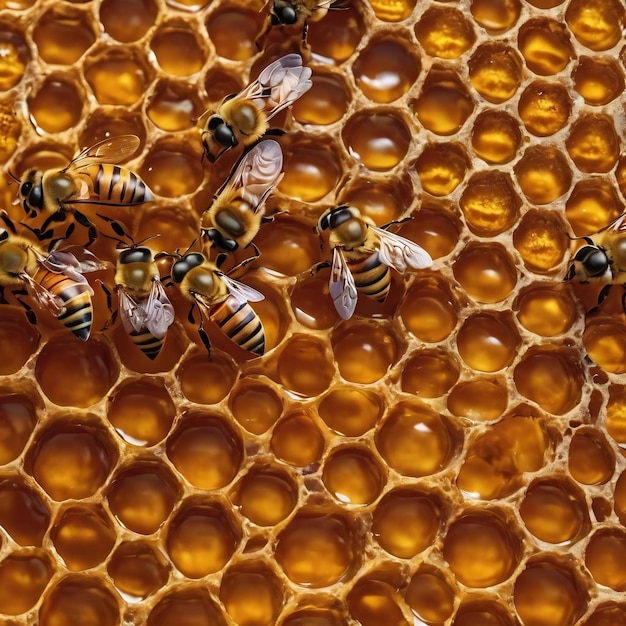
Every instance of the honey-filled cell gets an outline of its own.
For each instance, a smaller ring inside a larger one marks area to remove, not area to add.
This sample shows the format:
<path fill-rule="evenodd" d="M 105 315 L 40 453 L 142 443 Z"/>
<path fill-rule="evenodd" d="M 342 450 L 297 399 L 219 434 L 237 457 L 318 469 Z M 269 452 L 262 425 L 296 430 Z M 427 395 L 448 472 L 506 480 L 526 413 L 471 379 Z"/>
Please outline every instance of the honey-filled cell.
<path fill-rule="evenodd" d="M 14 113 L 13 105 L 10 101 L 6 103 L 0 102 L 0 136 L 2 139 L 0 142 L 0 158 L 3 162 L 7 162 L 17 148 L 22 129 L 22 121 Z M 8 206 L 9 202 L 8 199 L 4 201 Z M 7 187 L 6 191 L 10 193 Z"/>
<path fill-rule="evenodd" d="M 194 122 L 204 111 L 195 89 L 183 84 L 162 81 L 158 83 L 146 108 L 146 113 L 148 117 L 159 129 L 172 132 L 184 130 L 194 127 Z"/>
<path fill-rule="evenodd" d="M 565 14 L 565 22 L 578 41 L 587 48 L 596 51 L 608 50 L 620 42 L 623 36 L 623 29 L 626 22 L 626 10 L 623 4 L 617 0 L 574 0 L 568 4 Z"/>
<path fill-rule="evenodd" d="M 232 388 L 237 376 L 237 369 L 233 360 L 222 354 L 214 354 L 209 361 L 205 352 L 188 356 L 180 364 L 176 373 L 183 395 L 192 402 L 203 404 L 216 404 L 226 397 Z"/>
<path fill-rule="evenodd" d="M 159 601 L 152 609 L 146 622 L 147 626 L 226 626 L 226 621 L 221 609 L 217 606 L 206 588 L 181 586 L 162 596 Z M 182 0 L 186 3 L 190 3 L 195 0 Z M 168 0 L 171 4 L 173 0 Z"/>
<path fill-rule="evenodd" d="M 4 358 L 0 362 L 0 375 L 10 375 L 19 371 L 22 367 L 35 352 L 40 341 L 40 336 L 36 328 L 28 322 L 23 309 L 15 307 L 2 306 L 0 310 L 0 342 L 7 347 Z"/>
<path fill-rule="evenodd" d="M 393 23 L 402 21 L 410 16 L 416 5 L 416 0 L 371 0 L 371 5 L 376 18 L 384 22 L 389 22 Z"/>
<path fill-rule="evenodd" d="M 282 400 L 274 388 L 261 381 L 253 379 L 242 379 L 232 390 L 229 396 L 229 406 L 235 420 L 250 433 L 259 435 L 270 429 L 282 414 Z"/>
<path fill-rule="evenodd" d="M 34 394 L 32 399 L 23 393 L 12 393 L 4 392 L 0 398 L 0 464 L 6 464 L 18 457 L 24 448 L 37 422 L 37 409 L 35 402 L 39 405 L 40 399 Z"/>
<path fill-rule="evenodd" d="M 30 54 L 28 45 L 21 31 L 17 31 L 7 24 L 3 22 L 0 26 L 0 91 L 8 91 L 18 84 L 22 80 L 30 59 Z"/>
<path fill-rule="evenodd" d="M 513 244 L 520 255 L 527 269 L 536 273 L 542 274 L 552 271 L 560 265 L 569 249 L 570 241 L 567 235 L 567 228 L 560 214 L 550 209 L 531 209 L 525 213 L 513 234 Z"/>
<path fill-rule="evenodd" d="M 311 415 L 304 411 L 297 411 L 281 418 L 274 428 L 270 443 L 270 448 L 276 458 L 290 465 L 297 467 L 307 467 L 320 460 L 324 452 L 325 442 L 323 435 Z"/>
<path fill-rule="evenodd" d="M 619 386 L 615 389 L 609 389 L 609 399 L 606 408 L 606 414 L 605 421 L 607 433 L 621 448 L 626 444 L 626 393 L 623 387 Z"/>
<path fill-rule="evenodd" d="M 423 567 L 414 574 L 405 590 L 404 599 L 417 619 L 429 624 L 442 624 L 451 617 L 454 608 L 456 591 L 438 570 L 427 567 Z"/>
<path fill-rule="evenodd" d="M 0 562 L 0 613 L 7 615 L 18 615 L 31 609 L 38 601 L 53 575 L 53 568 L 47 557 L 43 554 L 14 552 Z"/>
<path fill-rule="evenodd" d="M 601 58 L 581 56 L 572 73 L 574 90 L 584 99 L 587 104 L 594 106 L 601 106 L 610 102 L 619 96 L 624 91 L 624 79 L 623 72 L 614 58 Z"/>
<path fill-rule="evenodd" d="M 356 5 L 350 4 L 344 10 L 338 11 L 330 10 L 322 21 L 315 24 L 308 30 L 307 41 L 310 46 L 313 60 L 323 63 L 339 65 L 348 59 L 359 45 L 365 31 L 365 27 Z"/>
<path fill-rule="evenodd" d="M 493 165 L 507 163 L 517 157 L 521 144 L 522 138 L 518 121 L 505 112 L 497 111 L 487 111 L 479 115 L 474 122 L 471 141 L 472 148 L 476 156 Z"/>
<path fill-rule="evenodd" d="M 596 609 L 593 613 L 587 620 L 583 622 L 583 626 L 619 626 L 626 621 L 626 607 L 623 605 L 619 605 L 612 603 L 606 603 Z"/>
<path fill-rule="evenodd" d="M 183 21 L 160 25 L 151 39 L 150 46 L 156 57 L 159 66 L 166 72 L 174 76 L 186 77 L 199 71 L 204 64 L 205 58 L 201 42 L 193 31 Z"/>
<path fill-rule="evenodd" d="M 612 122 L 607 116 L 595 115 L 585 115 L 575 121 L 566 140 L 566 148 L 569 155 L 578 169 L 585 173 L 605 173 L 613 169 L 619 156 L 620 150 L 620 142 Z"/>
<path fill-rule="evenodd" d="M 575 185 L 565 204 L 565 215 L 572 229 L 573 233 L 576 237 L 591 235 L 601 230 L 621 215 L 625 208 L 615 189 L 609 180 L 601 178 L 594 178 L 587 180 L 581 180 Z"/>
<path fill-rule="evenodd" d="M 415 165 L 422 187 L 426 192 L 434 196 L 445 196 L 450 194 L 462 183 L 469 165 L 469 159 L 462 146 L 458 144 L 433 143 L 426 146 L 418 158 Z"/>
<path fill-rule="evenodd" d="M 460 372 L 459 363 L 445 350 L 422 350 L 410 356 L 404 364 L 402 372 L 401 385 L 402 391 L 426 398 L 434 398 L 443 396 L 452 388 L 459 378 Z"/>
<path fill-rule="evenodd" d="M 565 24 L 546 18 L 535 18 L 527 21 L 520 27 L 518 38 L 519 49 L 525 60 L 528 69 L 540 76 L 551 76 L 560 73 L 575 55 Z"/>
<path fill-rule="evenodd" d="M 289 615 L 281 624 L 281 626 L 347 626 L 347 622 L 343 618 L 339 616 L 338 612 L 333 610 L 314 608 L 299 610 Z"/>
<path fill-rule="evenodd" d="M 623 472 L 619 477 L 615 484 L 614 495 L 614 510 L 620 522 L 623 526 L 626 526 L 626 472 Z M 3 526 L 5 524 L 0 522 Z"/>
<path fill-rule="evenodd" d="M 514 167 L 514 172 L 519 185 L 527 199 L 533 204 L 544 205 L 552 203 L 569 190 L 572 182 L 572 173 L 566 160 L 556 147 L 539 145 L 529 147 Z"/>
<path fill-rule="evenodd" d="M 428 56 L 446 59 L 455 59 L 460 57 L 473 46 L 476 36 L 471 24 L 462 12 L 452 7 L 442 7 L 436 6 L 427 9 L 420 17 L 415 26 L 415 32 L 417 39 Z"/>
<path fill-rule="evenodd" d="M 309 397 L 317 396 L 328 388 L 334 374 L 334 366 L 330 356 L 327 352 L 324 345 L 314 338 L 301 334 L 290 338 L 278 357 L 277 366 L 278 380 L 284 387 L 300 396 Z"/>
<path fill-rule="evenodd" d="M 33 31 L 33 39 L 37 46 L 39 57 L 47 63 L 54 64 L 72 65 L 77 62 L 96 40 L 96 33 L 95 26 L 87 12 L 67 8 L 53 7 L 40 17 Z"/>
<path fill-rule="evenodd" d="M 91 146 L 110 137 L 130 134 L 135 135 L 140 139 L 140 145 L 136 154 L 145 146 L 146 132 L 144 117 L 139 112 L 125 111 L 116 111 L 96 109 L 87 117 L 79 135 L 78 144 L 81 148 Z"/>
<path fill-rule="evenodd" d="M 521 94 L 518 105 L 518 111 L 520 120 L 524 125 L 527 131 L 536 136 L 543 137 L 552 135 L 563 128 L 568 122 L 571 114 L 572 103 L 568 91 L 559 83 L 543 81 L 534 81 Z"/>
<path fill-rule="evenodd" d="M 31 120 L 40 134 L 62 132 L 77 125 L 82 117 L 85 96 L 79 86 L 78 82 L 70 82 L 64 79 L 52 77 L 42 83 L 28 98 L 28 104 Z"/>
<path fill-rule="evenodd" d="M 626 560 L 626 535 L 622 532 L 611 530 L 600 530 L 592 536 L 586 548 L 585 555 L 585 563 L 595 581 L 600 585 L 608 587 L 617 591 L 623 591 L 626 579 L 626 569 L 624 564 Z"/>
<path fill-rule="evenodd" d="M 400 624 L 406 623 L 400 607 L 403 602 L 395 587 L 386 582 L 376 580 L 360 579 L 352 588 L 347 596 L 347 607 L 352 617 L 363 626 L 376 626 L 381 623 Z"/>
<path fill-rule="evenodd" d="M 106 32 L 117 41 L 124 43 L 134 42 L 142 38 L 156 22 L 159 10 L 158 3 L 154 0 L 103 0 L 99 13 L 100 21 Z"/>
<path fill-rule="evenodd" d="M 333 326 L 338 319 L 338 315 L 329 292 L 329 271 L 322 271 L 314 277 L 307 277 L 297 283 L 290 295 L 291 306 L 296 320 L 305 327 L 317 330 L 328 329 Z"/>
<path fill-rule="evenodd" d="M 351 97 L 350 91 L 344 79 L 340 74 L 315 72 L 311 77 L 312 87 L 294 103 L 291 110 L 293 117 L 302 124 L 323 125 L 333 124 L 341 119 L 347 111 Z"/>
<path fill-rule="evenodd" d="M 475 21 L 491 35 L 496 35 L 507 31 L 513 27 L 519 18 L 521 11 L 521 3 L 517 0 L 472 0 L 470 10 Z"/>
<path fill-rule="evenodd" d="M 605 371 L 615 374 L 621 374 L 626 372 L 626 330 L 622 320 L 602 319 L 596 319 L 588 324 L 583 335 L 583 343 L 591 359 Z"/>
<path fill-rule="evenodd" d="M 411 220 L 403 224 L 398 231 L 399 235 L 416 243 L 427 251 L 433 259 L 444 257 L 451 253 L 459 241 L 461 228 L 460 221 L 454 213 L 438 208 L 423 207 L 414 214 Z"/>
<path fill-rule="evenodd" d="M 246 61 L 255 55 L 257 51 L 255 40 L 261 29 L 262 15 L 255 11 L 245 9 L 235 5 L 211 13 L 206 25 L 208 36 L 215 48 L 217 55 L 223 58 L 235 61 Z M 234 32 L 238 36 L 233 36 Z"/>
<path fill-rule="evenodd" d="M 450 393 L 447 400 L 448 409 L 454 416 L 463 417 L 476 421 L 492 421 L 500 417 L 506 409 L 508 402 L 507 390 L 495 382 L 480 379 L 459 383 Z"/>
<path fill-rule="evenodd" d="M 167 439 L 166 450 L 168 457 L 180 474 L 196 488 L 207 490 L 218 489 L 230 484 L 239 470 L 243 459 L 242 445 L 238 435 L 227 422 L 216 416 L 190 413 L 181 420 L 174 431 Z"/>
<path fill-rule="evenodd" d="M 511 610 L 492 600 L 476 601 L 471 600 L 460 605 L 457 611 L 454 621 L 452 622 L 453 626 L 474 626 L 479 623 L 482 626 L 515 626 L 509 611 Z"/>
<path fill-rule="evenodd" d="M 572 297 L 570 290 L 561 285 L 546 286 L 542 283 L 537 283 L 521 291 L 516 302 L 517 318 L 520 324 L 527 330 L 543 337 L 551 337 L 563 334 L 569 330 L 576 320 L 578 314 L 577 303 Z"/>
<path fill-rule="evenodd" d="M 568 456 L 568 466 L 570 473 L 575 480 L 582 484 L 589 485 L 603 484 L 610 480 L 615 470 L 615 459 L 614 454 L 609 444 L 601 434 L 591 430 L 583 430 L 576 433 L 571 439 Z"/>
<path fill-rule="evenodd" d="M 470 82 L 479 94 L 489 102 L 496 104 L 503 103 L 517 93 L 523 78 L 522 64 L 517 51 L 510 47 L 497 42 L 489 42 L 478 47 L 468 62 Z"/>
<path fill-rule="evenodd" d="M 372 41 L 359 55 L 352 68 L 357 85 L 367 98 L 378 103 L 390 103 L 404 95 L 412 86 L 417 79 L 421 68 L 419 59 L 411 49 L 395 36 L 392 38 L 381 37 Z"/>
<path fill-rule="evenodd" d="M 376 393 L 357 387 L 339 385 L 333 388 L 320 402 L 318 406 L 318 414 L 328 427 L 340 435 L 355 437 L 362 435 L 376 425 L 384 409 L 382 400 Z"/>
<path fill-rule="evenodd" d="M 22 546 L 41 546 L 50 522 L 50 512 L 46 505 L 39 495 L 39 490 L 36 491 L 20 479 L 4 477 L 0 481 L 0 525 L 9 536 L 17 543 Z"/>

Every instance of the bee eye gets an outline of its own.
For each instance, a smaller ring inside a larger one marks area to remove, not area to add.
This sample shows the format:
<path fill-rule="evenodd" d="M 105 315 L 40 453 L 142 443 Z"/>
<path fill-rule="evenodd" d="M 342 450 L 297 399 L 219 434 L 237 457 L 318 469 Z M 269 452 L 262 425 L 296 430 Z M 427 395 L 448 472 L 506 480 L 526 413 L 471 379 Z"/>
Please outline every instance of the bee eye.
<path fill-rule="evenodd" d="M 28 201 L 30 205 L 37 208 L 41 208 L 43 205 L 43 194 L 42 185 L 33 186 L 28 195 Z"/>
<path fill-rule="evenodd" d="M 33 186 L 32 182 L 26 182 L 21 185 L 20 190 L 20 194 L 25 197 L 25 196 L 29 196 L 28 195 L 31 190 Z"/>
<path fill-rule="evenodd" d="M 232 147 L 236 145 L 236 140 L 233 131 L 225 124 L 221 124 L 214 129 L 214 137 L 217 143 L 223 146 L 228 147 Z"/>
<path fill-rule="evenodd" d="M 321 217 L 318 223 L 318 226 L 319 230 L 326 230 L 330 228 L 330 217 L 331 213 L 329 212 Z"/>
<path fill-rule="evenodd" d="M 120 253 L 119 261 L 124 264 L 137 263 L 146 263 L 152 261 L 152 252 L 149 248 L 143 247 L 124 250 Z"/>
<path fill-rule="evenodd" d="M 609 268 L 609 261 L 604 251 L 600 249 L 596 249 L 587 256 L 582 262 L 587 272 L 592 276 L 597 276 L 603 274 Z"/>
<path fill-rule="evenodd" d="M 297 13 L 295 9 L 291 6 L 287 5 L 287 6 L 283 7 L 281 14 L 281 20 L 283 24 L 287 25 L 291 25 L 297 22 Z"/>

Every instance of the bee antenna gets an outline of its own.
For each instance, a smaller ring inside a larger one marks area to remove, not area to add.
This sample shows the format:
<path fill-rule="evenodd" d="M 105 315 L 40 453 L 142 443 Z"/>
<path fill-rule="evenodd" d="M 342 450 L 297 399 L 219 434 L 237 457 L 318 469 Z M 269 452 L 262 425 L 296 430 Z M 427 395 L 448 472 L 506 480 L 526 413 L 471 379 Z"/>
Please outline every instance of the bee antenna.
<path fill-rule="evenodd" d="M 131 238 L 133 237 L 128 236 L 131 241 L 132 241 L 133 245 L 133 247 L 137 247 L 152 239 L 159 237 L 161 235 L 158 233 L 149 236 L 137 242 L 136 242 Z"/>
<path fill-rule="evenodd" d="M 18 183 L 16 184 L 21 184 L 21 180 L 15 175 L 13 173 L 9 168 L 8 173 L 13 182 Z"/>

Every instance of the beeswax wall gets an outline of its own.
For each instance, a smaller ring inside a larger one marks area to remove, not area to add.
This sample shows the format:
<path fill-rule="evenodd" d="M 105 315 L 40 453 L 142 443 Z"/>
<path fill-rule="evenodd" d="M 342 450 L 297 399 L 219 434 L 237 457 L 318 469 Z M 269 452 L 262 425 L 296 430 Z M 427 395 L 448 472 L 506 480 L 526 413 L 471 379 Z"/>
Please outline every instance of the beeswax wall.
<path fill-rule="evenodd" d="M 304 60 L 313 70 L 313 88 L 274 123 L 284 129 L 285 177 L 268 202 L 268 213 L 281 213 L 255 239 L 262 254 L 242 280 L 266 295 L 255 307 L 265 326 L 269 352 L 254 360 L 207 323 L 214 350 L 210 361 L 180 295 L 169 289 L 178 317 L 157 360 L 147 360 L 118 325 L 100 333 L 110 315 L 95 278 L 111 285 L 113 268 L 88 276 L 97 293 L 94 333 L 84 344 L 42 311 L 33 327 L 18 303 L 0 307 L 0 625 L 79 626 L 408 626 L 413 624 L 468 626 L 621 626 L 626 623 L 626 462 L 626 328 L 619 285 L 594 315 L 599 287 L 562 282 L 571 257 L 569 236 L 591 235 L 626 210 L 625 8 L 621 0 L 350 0 L 349 7 L 310 24 Z M 15 222 L 24 218 L 9 171 L 19 178 L 29 167 L 62 168 L 81 149 L 113 135 L 135 134 L 142 151 L 125 165 L 136 170 L 158 197 L 154 204 L 110 212 L 140 239 L 159 234 L 147 243 L 154 251 L 185 250 L 198 235 L 198 220 L 235 161 L 235 150 L 211 165 L 205 160 L 195 118 L 253 80 L 270 61 L 301 48 L 300 28 L 273 29 L 259 51 L 254 44 L 266 18 L 260 2 L 236 0 L 0 0 L 0 199 Z M 345 201 L 382 224 L 412 215 L 397 231 L 430 251 L 433 269 L 393 276 L 391 294 L 382 305 L 361 296 L 354 318 L 340 322 L 328 293 L 328 269 L 311 276 L 310 267 L 330 257 L 312 228 L 324 209 Z M 114 242 L 100 237 L 92 249 L 105 261 L 115 262 Z"/>

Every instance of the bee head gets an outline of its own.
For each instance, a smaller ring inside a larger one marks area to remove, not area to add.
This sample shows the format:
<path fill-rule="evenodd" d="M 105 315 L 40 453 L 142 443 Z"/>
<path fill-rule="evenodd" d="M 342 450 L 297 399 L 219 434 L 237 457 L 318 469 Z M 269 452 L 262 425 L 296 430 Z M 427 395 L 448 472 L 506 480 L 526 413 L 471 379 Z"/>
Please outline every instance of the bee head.
<path fill-rule="evenodd" d="M 341 205 L 325 212 L 320 218 L 318 224 L 318 229 L 320 232 L 326 230 L 334 230 L 349 220 L 356 218 L 356 219 L 360 219 L 360 214 L 357 209 L 354 208 L 347 205 Z"/>
<path fill-rule="evenodd" d="M 605 251 L 601 248 L 595 245 L 586 245 L 579 249 L 574 257 L 574 261 L 581 263 L 586 273 L 590 277 L 598 277 L 603 275 L 610 267 L 610 261 Z"/>
<path fill-rule="evenodd" d="M 171 272 L 172 280 L 176 283 L 181 283 L 182 281 L 190 270 L 201 265 L 205 262 L 205 257 L 200 253 L 191 253 L 185 255 L 180 259 L 175 262 L 172 266 Z"/>
<path fill-rule="evenodd" d="M 212 134 L 216 142 L 221 146 L 225 148 L 230 148 L 236 145 L 236 138 L 233 131 L 220 116 L 215 115 L 210 118 L 208 125 L 208 129 Z"/>
<path fill-rule="evenodd" d="M 283 25 L 291 25 L 296 23 L 298 19 L 298 15 L 294 6 L 287 1 L 283 0 L 275 0 L 270 17 L 271 24 L 274 26 L 282 24 Z"/>
<path fill-rule="evenodd" d="M 217 248 L 231 252 L 238 248 L 238 243 L 234 240 L 226 237 L 218 230 L 214 228 L 206 229 L 204 232 L 207 237 Z"/>
<path fill-rule="evenodd" d="M 121 251 L 119 255 L 119 261 L 121 264 L 142 263 L 148 263 L 152 261 L 153 255 L 151 249 L 144 247 L 137 247 L 133 248 L 128 248 Z"/>
<path fill-rule="evenodd" d="M 34 178 L 35 172 L 32 172 L 27 175 L 27 180 L 20 185 L 19 193 L 23 201 L 23 207 L 26 213 L 29 214 L 43 207 L 43 186 L 42 188 L 41 178 L 38 183 L 33 182 L 32 178 Z"/>

